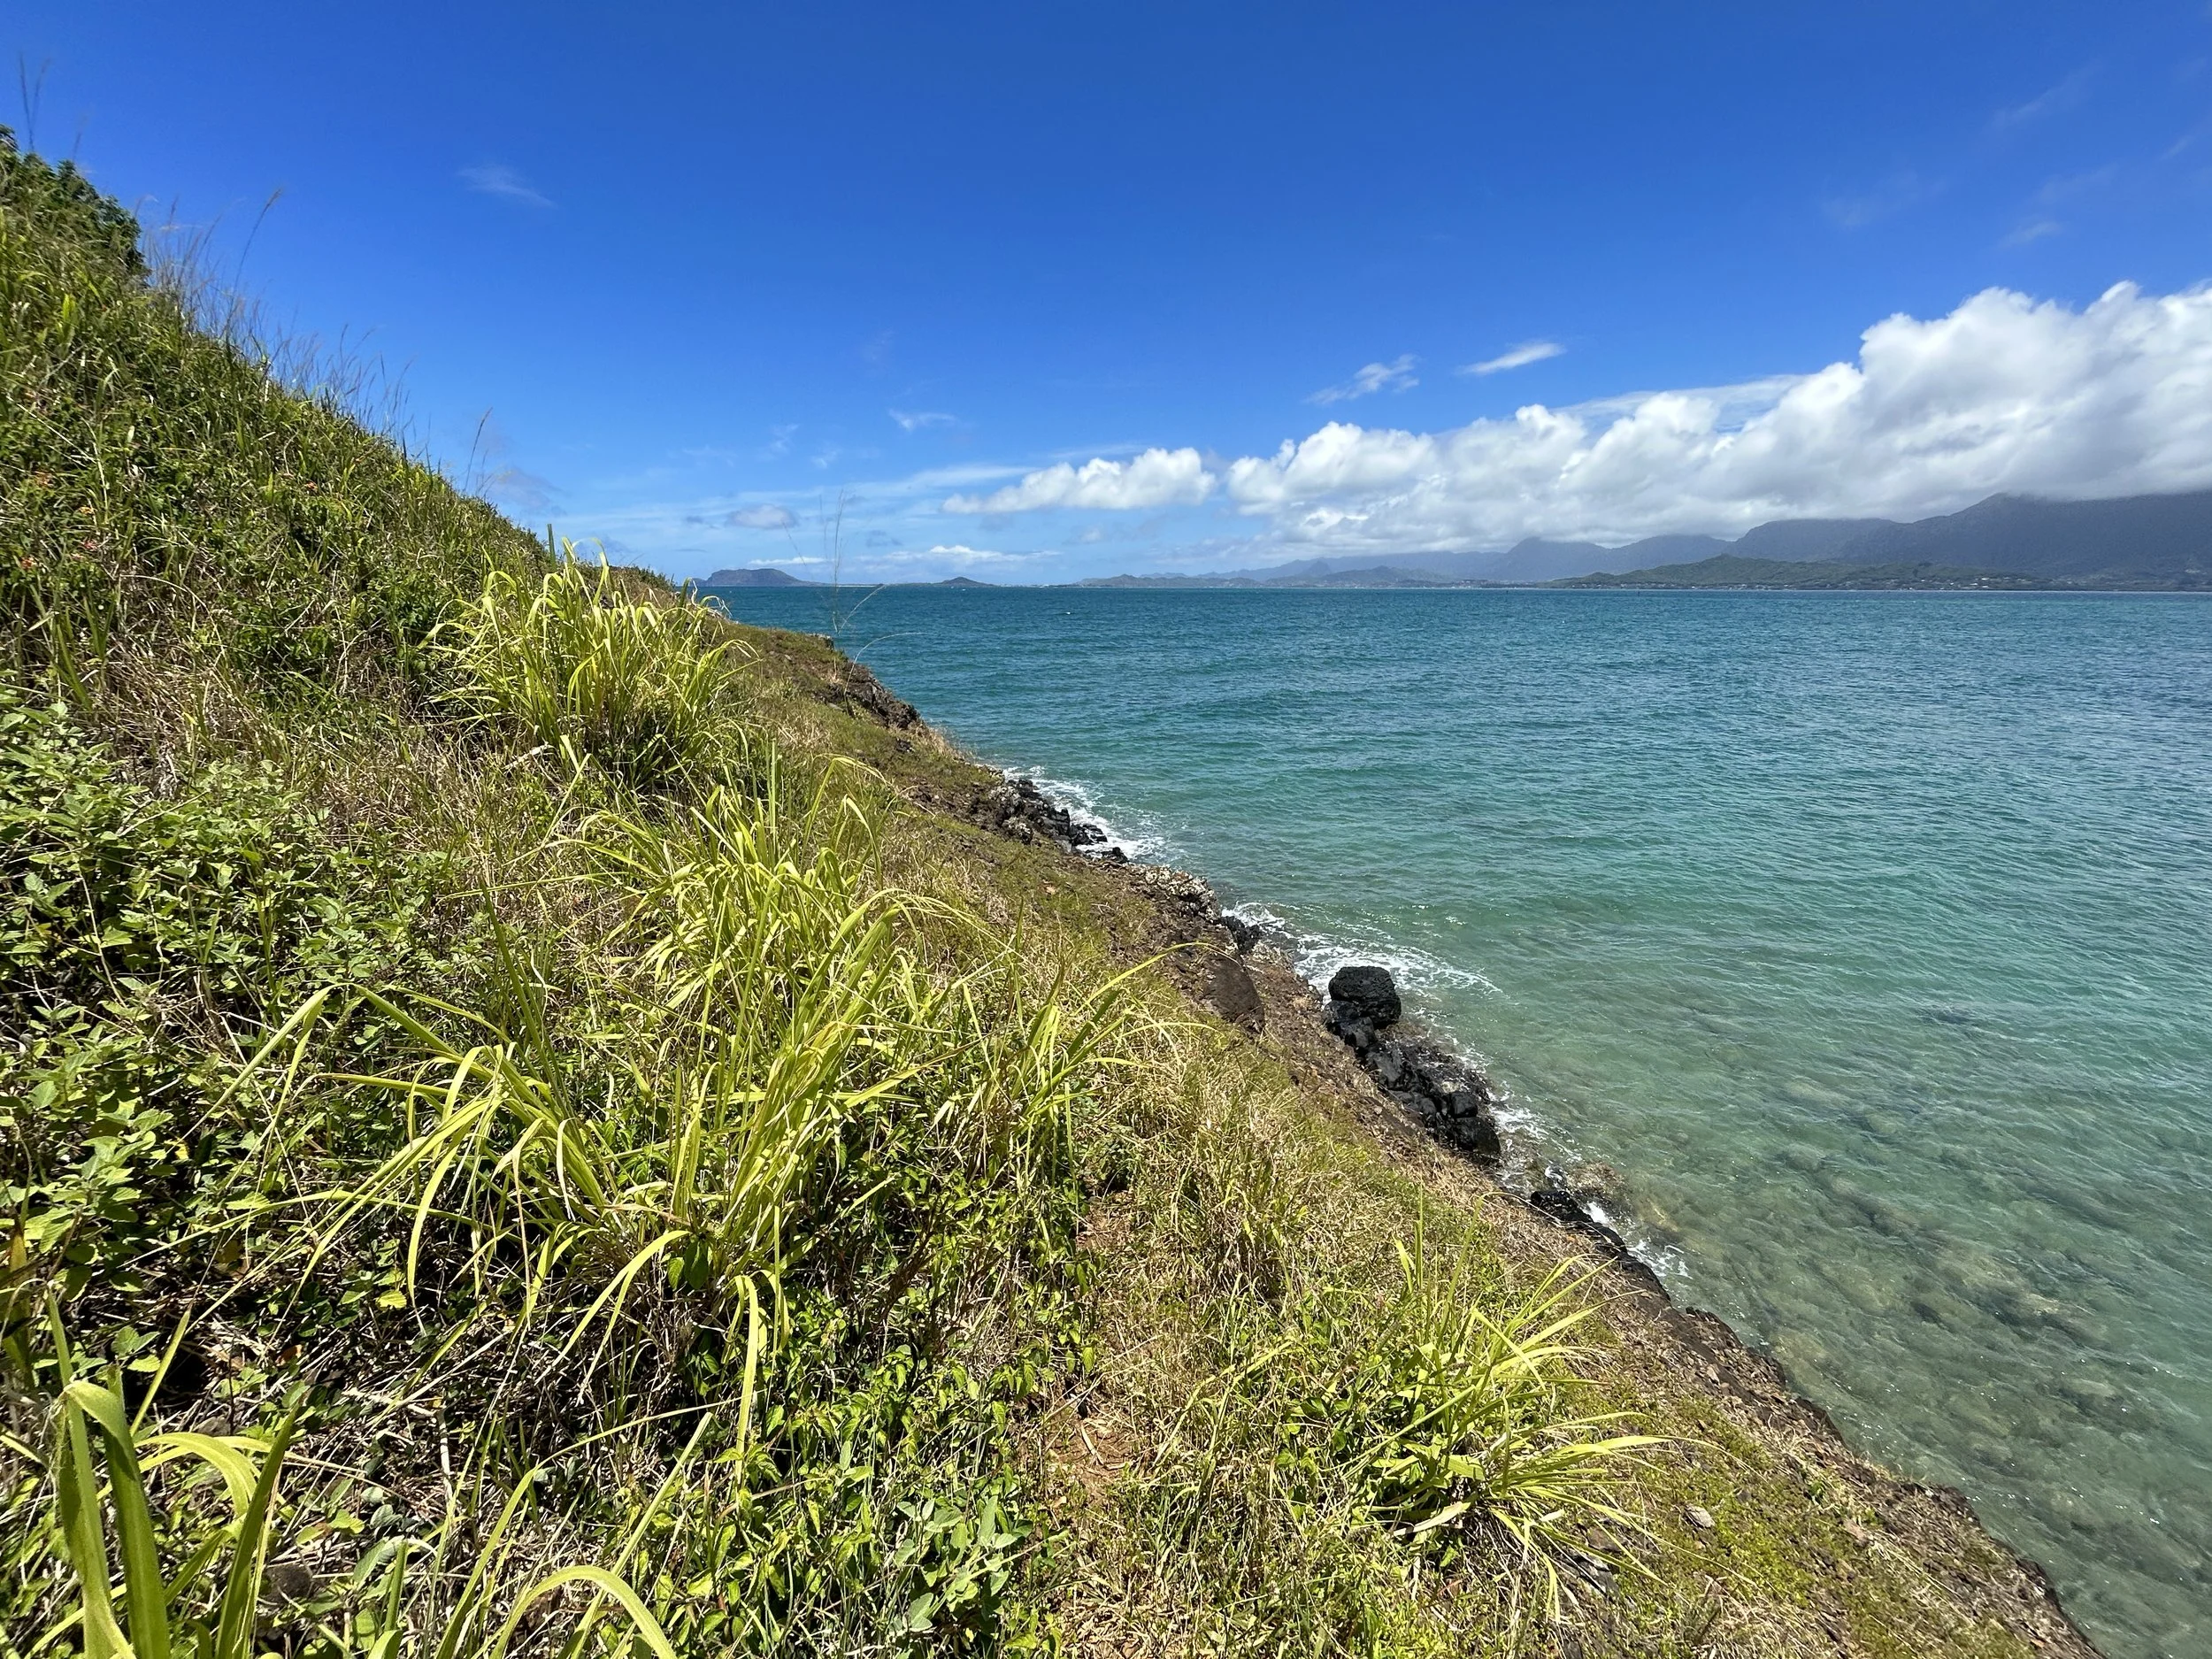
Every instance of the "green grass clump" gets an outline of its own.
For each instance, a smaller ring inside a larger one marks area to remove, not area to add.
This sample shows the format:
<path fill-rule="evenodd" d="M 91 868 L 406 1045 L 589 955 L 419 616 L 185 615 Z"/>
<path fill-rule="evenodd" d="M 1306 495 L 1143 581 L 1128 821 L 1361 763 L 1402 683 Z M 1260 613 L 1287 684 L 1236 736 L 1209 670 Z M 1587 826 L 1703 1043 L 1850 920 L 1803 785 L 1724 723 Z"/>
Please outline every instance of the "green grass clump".
<path fill-rule="evenodd" d="M 716 769 L 715 744 L 732 733 L 741 649 L 699 607 L 629 603 L 603 564 L 594 572 L 570 550 L 550 575 L 541 580 L 501 569 L 488 576 L 483 594 L 456 624 L 461 701 L 513 721 L 537 744 L 561 753 L 572 767 L 595 760 L 635 787 L 652 788 L 675 778 L 707 776 Z"/>
<path fill-rule="evenodd" d="M 1586 1294 L 1591 1272 L 1563 1266 L 1523 1293 L 1502 1318 L 1490 1314 L 1464 1252 L 1445 1263 L 1423 1250 L 1417 1232 L 1411 1249 L 1399 1246 L 1402 1283 L 1363 1368 L 1349 1389 L 1361 1472 L 1369 1483 L 1375 1509 L 1433 1559 L 1448 1567 L 1479 1541 L 1485 1529 L 1518 1555 L 1538 1587 L 1540 1613 L 1555 1624 L 1563 1616 L 1560 1563 L 1587 1551 L 1594 1525 L 1634 1529 L 1640 1524 L 1614 1501 L 1624 1455 L 1661 1443 L 1652 1436 L 1611 1433 L 1619 1415 L 1578 1409 L 1572 1364 L 1591 1356 L 1568 1339 L 1597 1311 Z"/>

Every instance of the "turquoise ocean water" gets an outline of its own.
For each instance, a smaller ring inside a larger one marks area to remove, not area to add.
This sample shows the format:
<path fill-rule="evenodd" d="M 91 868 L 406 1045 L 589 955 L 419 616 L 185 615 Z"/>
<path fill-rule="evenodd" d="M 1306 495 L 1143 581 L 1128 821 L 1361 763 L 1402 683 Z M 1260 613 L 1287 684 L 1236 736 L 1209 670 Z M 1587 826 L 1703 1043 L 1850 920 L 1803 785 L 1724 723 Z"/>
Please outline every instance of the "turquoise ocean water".
<path fill-rule="evenodd" d="M 1508 1130 L 1520 1158 L 1563 1167 L 1600 1160 L 1620 1176 L 1612 1215 L 1686 1302 L 1713 1309 L 1774 1355 L 1862 1448 L 1916 1476 L 1959 1486 L 2001 1537 L 2049 1568 L 2077 1617 L 2115 1659 L 2212 1655 L 2212 602 L 2183 597 L 1948 595 L 1140 591 L 884 589 L 845 621 L 840 641 L 978 754 L 1047 782 L 1144 854 L 1194 869 L 1230 902 L 1278 921 L 1315 974 L 1356 957 L 1395 964 L 1419 1015 L 1482 1061 L 1511 1093 Z M 742 620 L 828 632 L 823 593 L 737 590 L 718 595 Z"/>

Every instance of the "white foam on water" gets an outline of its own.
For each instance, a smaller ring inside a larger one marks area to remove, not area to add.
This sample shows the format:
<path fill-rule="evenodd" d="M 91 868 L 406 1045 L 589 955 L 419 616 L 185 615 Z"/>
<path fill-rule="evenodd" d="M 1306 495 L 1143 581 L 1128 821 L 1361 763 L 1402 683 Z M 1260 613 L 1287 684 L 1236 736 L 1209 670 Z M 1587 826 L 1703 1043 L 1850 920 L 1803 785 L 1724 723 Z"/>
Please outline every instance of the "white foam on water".
<path fill-rule="evenodd" d="M 1253 925 L 1287 949 L 1295 971 L 1321 995 L 1338 969 L 1357 963 L 1384 966 L 1398 985 L 1415 995 L 1448 987 L 1502 996 L 1497 986 L 1480 972 L 1370 933 L 1348 938 L 1295 923 L 1261 901 L 1248 901 L 1226 906 L 1225 912 Z M 1503 1172 L 1509 1185 L 1527 1189 L 1586 1161 L 1552 1123 L 1516 1097 L 1486 1062 L 1432 1026 L 1427 1034 L 1492 1081 L 1494 1113 L 1505 1148 Z M 1029 769 L 1008 769 L 1008 775 L 1025 778 L 1077 821 L 1098 830 L 1106 841 L 1084 850 L 1093 856 L 1114 848 L 1133 861 L 1177 864 L 1173 841 L 1156 818 L 1103 805 L 1088 785 Z M 1671 1286 L 1686 1286 L 1689 1268 L 1681 1250 L 1642 1227 L 1632 1213 L 1591 1202 L 1584 1208 L 1621 1235 L 1633 1255 Z"/>
<path fill-rule="evenodd" d="M 1499 995 L 1498 988 L 1479 972 L 1451 964 L 1425 952 L 1371 935 L 1351 938 L 1317 931 L 1286 918 L 1260 902 L 1233 905 L 1228 912 L 1265 928 L 1288 943 L 1293 963 L 1299 974 L 1324 994 L 1329 979 L 1340 968 L 1355 964 L 1379 965 L 1389 970 L 1395 983 L 1416 993 L 1449 987 Z"/>
<path fill-rule="evenodd" d="M 1288 941 L 1295 970 L 1322 995 L 1336 970 L 1356 963 L 1385 966 L 1401 987 L 1416 994 L 1447 987 L 1502 996 L 1496 985 L 1478 971 L 1445 962 L 1427 953 L 1371 936 L 1350 939 L 1296 926 L 1264 903 L 1251 902 L 1231 906 L 1227 911 Z M 1538 1110 L 1517 1098 L 1492 1064 L 1432 1025 L 1425 1034 L 1489 1079 L 1504 1153 L 1502 1172 L 1509 1186 L 1523 1191 L 1563 1179 L 1563 1172 L 1586 1162 L 1578 1148 Z M 1683 1251 L 1646 1227 L 1628 1208 L 1592 1202 L 1584 1206 L 1596 1218 L 1619 1233 L 1632 1254 L 1672 1287 L 1686 1286 L 1691 1275 Z"/>
<path fill-rule="evenodd" d="M 1053 778 L 1033 769 L 1009 769 L 1007 775 L 1028 780 L 1052 803 L 1068 811 L 1076 821 L 1099 831 L 1106 841 L 1083 849 L 1092 856 L 1116 849 L 1131 859 L 1150 862 L 1168 862 L 1171 846 L 1165 833 L 1147 814 L 1120 814 L 1119 810 L 1102 807 L 1091 789 L 1080 782 Z M 1123 827 L 1118 818 L 1133 818 L 1142 826 L 1133 831 Z"/>

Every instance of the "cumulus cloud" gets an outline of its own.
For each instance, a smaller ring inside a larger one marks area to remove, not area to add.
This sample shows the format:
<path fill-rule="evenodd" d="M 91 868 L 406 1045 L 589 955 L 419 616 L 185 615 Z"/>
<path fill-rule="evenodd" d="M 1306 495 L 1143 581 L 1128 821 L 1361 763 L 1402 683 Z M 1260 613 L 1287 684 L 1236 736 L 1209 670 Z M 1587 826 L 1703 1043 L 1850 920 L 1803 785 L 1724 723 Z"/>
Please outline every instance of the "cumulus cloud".
<path fill-rule="evenodd" d="M 1916 517 L 1959 509 L 1996 491 L 2080 498 L 2212 487 L 2212 284 L 2160 296 L 2122 283 L 2081 311 L 1993 288 L 1932 320 L 1896 314 L 1865 330 L 1856 359 L 1742 385 L 1638 394 L 1559 410 L 1531 403 L 1512 415 L 1428 434 L 1333 421 L 1268 456 L 1240 458 L 1222 469 L 1222 488 L 1242 513 L 1269 520 L 1280 541 L 1346 551 L 1504 546 L 1529 534 L 1617 541 L 1661 532 L 1736 532 L 1767 519 L 1797 516 Z M 1076 480 L 1113 463 L 1034 473 L 992 499 L 997 509 L 1074 504 Z M 1182 450 L 1190 480 L 1204 477 L 1194 450 Z M 1081 505 L 1157 505 L 1143 501 L 1086 500 Z"/>
<path fill-rule="evenodd" d="M 731 527 L 773 531 L 789 529 L 796 524 L 796 517 L 787 508 L 779 504 L 764 504 L 735 510 L 727 514 L 724 522 Z"/>
<path fill-rule="evenodd" d="M 1477 376 L 1486 376 L 1515 369 L 1563 355 L 1565 349 L 1563 346 L 1549 340 L 1532 340 L 1514 346 L 1495 357 L 1464 365 L 1458 373 Z"/>
<path fill-rule="evenodd" d="M 502 164 L 487 163 L 462 167 L 457 175 L 471 190 L 538 208 L 551 208 L 554 204 L 551 200 L 530 185 L 518 170 Z"/>
<path fill-rule="evenodd" d="M 1345 381 L 1311 394 L 1307 401 L 1322 405 L 1356 399 L 1386 389 L 1402 391 L 1419 385 L 1412 371 L 1419 359 L 1410 354 L 1404 354 L 1390 363 L 1369 363 Z"/>
<path fill-rule="evenodd" d="M 1060 508 L 1109 510 L 1151 509 L 1199 503 L 1211 495 L 1218 481 L 1194 447 L 1173 449 L 1153 448 L 1125 462 L 1095 457 L 1078 468 L 1065 462 L 1026 473 L 1018 482 L 982 495 L 955 495 L 944 502 L 945 511 L 993 515 Z"/>

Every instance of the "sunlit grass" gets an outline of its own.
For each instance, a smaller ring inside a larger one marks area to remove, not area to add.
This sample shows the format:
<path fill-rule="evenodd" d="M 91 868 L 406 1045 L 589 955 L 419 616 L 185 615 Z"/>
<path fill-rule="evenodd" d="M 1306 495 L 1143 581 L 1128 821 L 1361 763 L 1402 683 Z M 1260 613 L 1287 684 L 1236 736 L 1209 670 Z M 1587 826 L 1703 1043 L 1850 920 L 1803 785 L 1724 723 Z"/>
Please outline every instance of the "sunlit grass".
<path fill-rule="evenodd" d="M 702 607 L 631 603 L 617 587 L 607 565 L 587 566 L 570 547 L 549 575 L 527 584 L 510 570 L 492 572 L 480 597 L 452 623 L 453 650 L 463 672 L 456 700 L 515 722 L 533 741 L 575 766 L 595 760 L 635 787 L 649 788 L 713 770 L 717 744 L 731 738 L 742 650 Z"/>

